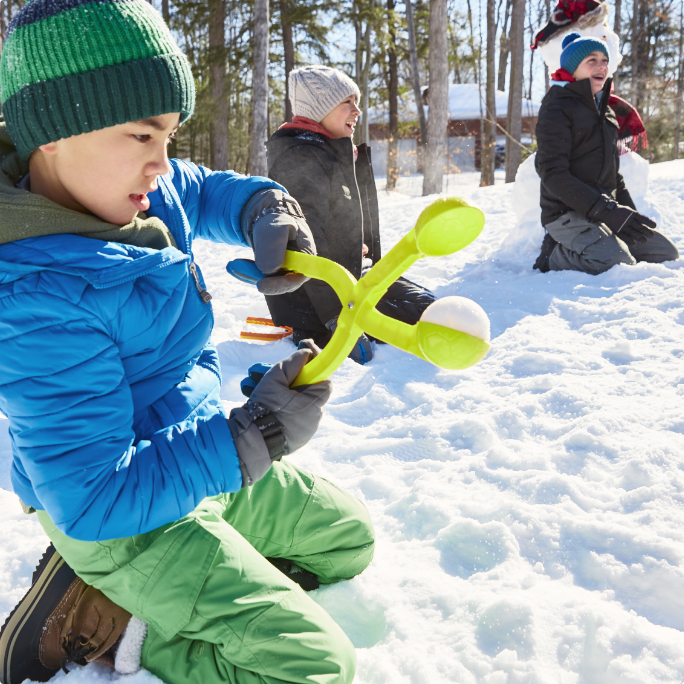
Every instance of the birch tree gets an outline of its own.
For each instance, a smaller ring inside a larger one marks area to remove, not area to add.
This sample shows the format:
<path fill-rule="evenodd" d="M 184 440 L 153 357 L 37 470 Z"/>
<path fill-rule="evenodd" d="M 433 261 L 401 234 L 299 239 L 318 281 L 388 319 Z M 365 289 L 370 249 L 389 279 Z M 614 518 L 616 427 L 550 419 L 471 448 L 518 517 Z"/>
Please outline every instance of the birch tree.
<path fill-rule="evenodd" d="M 621 38 L 621 10 L 622 0 L 615 0 L 615 5 L 614 9 L 615 13 L 614 20 L 614 25 L 613 29 L 616 34 Z M 613 84 L 616 94 L 618 91 L 618 74 L 617 69 L 613 76 Z"/>
<path fill-rule="evenodd" d="M 228 102 L 225 91 L 226 75 L 225 26 L 226 11 L 225 0 L 209 0 L 210 81 L 214 110 L 212 145 L 212 165 L 215 170 L 227 170 L 229 165 L 228 114 Z"/>
<path fill-rule="evenodd" d="M 411 81 L 417 112 L 420 130 L 420 157 L 422 160 L 422 151 L 427 141 L 427 126 L 420 82 L 420 76 L 415 31 L 413 5 L 411 0 L 405 0 L 407 26 L 409 41 L 409 47 L 411 66 Z"/>
<path fill-rule="evenodd" d="M 398 75 L 396 29 L 396 21 L 394 9 L 394 0 L 387 0 L 388 42 L 388 88 L 389 110 L 388 147 L 386 190 L 395 190 L 398 174 Z"/>
<path fill-rule="evenodd" d="M 684 96 L 684 75 L 683 71 L 684 45 L 684 0 L 680 4 L 679 30 L 678 41 L 678 67 L 677 90 L 675 105 L 674 139 L 673 148 L 673 159 L 679 159 L 679 150 L 682 107 L 682 99 Z"/>
<path fill-rule="evenodd" d="M 249 175 L 256 175 L 265 176 L 267 172 L 267 166 L 265 146 L 268 129 L 268 70 L 269 48 L 269 5 L 268 0 L 254 0 L 254 41 L 252 91 L 252 121 L 250 139 L 249 162 Z"/>
<path fill-rule="evenodd" d="M 447 0 L 430 0 L 429 39 L 429 113 L 427 129 L 427 142 L 423 167 L 424 176 L 423 183 L 423 195 L 441 193 L 446 155 L 446 138 L 448 119 L 448 66 L 447 43 Z"/>
<path fill-rule="evenodd" d="M 370 105 L 369 100 L 369 90 L 372 42 L 372 24 L 370 18 L 366 20 L 365 31 L 361 32 L 363 36 L 359 53 L 358 62 L 361 75 L 359 84 L 361 92 L 361 122 L 359 127 L 358 125 L 356 134 L 358 143 L 369 143 L 369 125 L 368 114 Z M 360 58 L 363 57 L 363 65 Z"/>
<path fill-rule="evenodd" d="M 512 5 L 512 0 L 505 0 L 505 16 L 500 38 L 499 72 L 498 73 L 498 91 L 505 91 L 506 79 L 506 75 L 508 63 L 509 51 L 508 38 L 510 13 Z"/>
<path fill-rule="evenodd" d="M 484 125 L 484 130 L 481 166 L 481 186 L 488 186 L 494 184 L 496 134 L 496 80 L 495 63 L 496 41 L 496 23 L 495 0 L 487 0 L 487 45 L 486 68 L 486 115 Z"/>
<path fill-rule="evenodd" d="M 511 56 L 511 67 L 509 83 L 509 93 L 507 119 L 507 131 L 505 177 L 506 182 L 514 182 L 517 170 L 521 162 L 521 151 L 520 142 L 522 130 L 522 99 L 524 56 L 524 34 L 525 0 L 513 0 L 509 44 Z"/>
<path fill-rule="evenodd" d="M 285 118 L 287 122 L 291 122 L 293 114 L 292 107 L 289 97 L 289 74 L 294 69 L 295 57 L 293 35 L 293 27 L 291 19 L 287 0 L 280 0 L 281 27 L 283 40 L 283 46 L 285 73 Z"/>

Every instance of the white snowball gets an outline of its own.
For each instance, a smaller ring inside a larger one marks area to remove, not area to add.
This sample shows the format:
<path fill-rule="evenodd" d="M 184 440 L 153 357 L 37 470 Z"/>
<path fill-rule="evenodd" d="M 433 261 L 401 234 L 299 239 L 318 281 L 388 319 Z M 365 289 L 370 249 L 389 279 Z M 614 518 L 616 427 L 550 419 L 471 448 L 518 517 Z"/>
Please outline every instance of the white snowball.
<path fill-rule="evenodd" d="M 620 52 L 619 40 L 619 36 L 605 24 L 601 24 L 579 29 L 574 26 L 554 37 L 545 45 L 540 47 L 539 50 L 551 74 L 560 68 L 560 58 L 562 50 L 562 42 L 567 35 L 574 32 L 578 33 L 583 36 L 588 36 L 597 37 L 605 41 L 607 45 L 609 56 L 609 76 L 613 75 L 622 61 L 622 56 Z"/>
<path fill-rule="evenodd" d="M 439 299 L 430 305 L 423 313 L 420 320 L 439 325 L 463 332 L 488 342 L 490 341 L 490 322 L 484 310 L 478 304 L 471 300 L 460 296 L 451 296 Z"/>

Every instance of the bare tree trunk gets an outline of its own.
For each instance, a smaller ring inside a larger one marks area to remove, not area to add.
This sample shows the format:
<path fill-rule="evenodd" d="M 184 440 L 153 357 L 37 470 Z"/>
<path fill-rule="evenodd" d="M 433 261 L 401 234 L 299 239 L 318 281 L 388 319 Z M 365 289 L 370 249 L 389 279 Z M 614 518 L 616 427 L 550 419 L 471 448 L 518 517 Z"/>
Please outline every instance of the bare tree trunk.
<path fill-rule="evenodd" d="M 448 68 L 447 45 L 447 0 L 430 0 L 429 41 L 429 114 L 427 130 L 427 144 L 425 149 L 423 195 L 441 193 L 446 155 L 446 138 L 448 119 Z"/>
<path fill-rule="evenodd" d="M 396 41 L 396 29 L 394 11 L 394 0 L 387 0 L 388 26 L 389 39 L 388 50 L 388 63 L 389 77 L 388 81 L 389 109 L 388 149 L 386 190 L 395 190 L 398 173 L 398 76 Z"/>
<path fill-rule="evenodd" d="M 524 56 L 524 26 L 525 0 L 513 0 L 510 38 L 509 43 L 511 51 L 511 67 L 507 119 L 507 131 L 509 135 L 506 145 L 506 182 L 513 182 L 521 162 L 521 147 L 513 141 L 520 141 L 522 129 L 522 95 Z"/>
<path fill-rule="evenodd" d="M 355 4 L 354 6 L 355 51 L 355 81 L 357 84 L 361 84 L 362 74 L 362 23 L 357 16 L 358 10 Z"/>
<path fill-rule="evenodd" d="M 631 55 L 632 59 L 631 68 L 631 102 L 636 105 L 636 101 L 638 88 L 638 60 L 637 56 L 638 40 L 638 26 L 639 0 L 633 0 L 633 6 L 631 34 Z"/>
<path fill-rule="evenodd" d="M 249 174 L 253 176 L 265 176 L 267 172 L 267 164 L 265 147 L 268 125 L 268 68 L 269 46 L 269 0 L 255 0 L 254 9 L 254 47 L 252 87 L 252 120 L 250 142 L 249 165 Z"/>
<path fill-rule="evenodd" d="M 615 5 L 614 9 L 615 13 L 614 20 L 614 26 L 613 30 L 620 38 L 621 34 L 621 6 L 622 0 L 615 0 Z M 617 95 L 618 91 L 618 77 L 619 73 L 617 69 L 613 76 L 613 83 L 614 91 Z"/>
<path fill-rule="evenodd" d="M 680 130 L 681 126 L 682 100 L 684 93 L 684 76 L 683 72 L 684 44 L 684 0 L 680 4 L 680 26 L 678 40 L 678 70 L 677 97 L 675 105 L 675 121 L 674 134 L 673 159 L 679 159 L 679 154 Z"/>
<path fill-rule="evenodd" d="M 162 15 L 164 20 L 166 24 L 170 27 L 170 13 L 169 0 L 162 0 Z M 175 138 L 168 144 L 167 151 L 169 158 L 173 158 L 177 157 L 177 141 Z"/>
<path fill-rule="evenodd" d="M 287 122 L 291 122 L 293 114 L 292 107 L 289 97 L 289 75 L 294 68 L 294 47 L 292 25 L 288 15 L 289 9 L 288 4 L 286 0 L 280 0 L 281 25 L 282 25 L 283 44 L 285 71 L 285 118 Z"/>
<path fill-rule="evenodd" d="M 531 100 L 532 98 L 533 69 L 534 59 L 536 51 L 530 51 L 529 79 L 528 81 L 527 98 Z M 531 0 L 530 0 L 528 7 L 529 11 L 528 16 L 529 21 L 530 39 L 528 44 L 532 43 L 534 35 L 534 27 L 532 19 L 532 4 Z"/>
<path fill-rule="evenodd" d="M 427 126 L 420 83 L 420 76 L 415 35 L 413 9 L 411 0 L 405 0 L 407 24 L 409 39 L 409 45 L 412 73 L 412 85 L 420 129 L 420 142 L 421 154 L 427 140 Z"/>
<path fill-rule="evenodd" d="M 495 0 L 487 0 L 487 45 L 486 68 L 486 120 L 484 127 L 484 139 L 481 169 L 481 186 L 487 186 L 494 185 L 496 134 L 496 82 L 495 62 L 496 44 L 496 31 Z"/>
<path fill-rule="evenodd" d="M 5 39 L 6 31 L 7 28 L 5 20 L 5 0 L 0 0 L 0 54 L 1 54 Z"/>
<path fill-rule="evenodd" d="M 4 43 L 5 39 L 6 31 L 7 27 L 5 21 L 5 0 L 0 0 L 0 56 L 1 56 Z M 0 102 L 0 116 L 2 113 L 2 106 Z"/>
<path fill-rule="evenodd" d="M 369 103 L 369 81 L 371 54 L 371 22 L 367 21 L 364 38 L 365 58 L 363 70 L 362 115 L 362 122 L 360 140 L 361 143 L 369 143 L 369 123 L 368 119 Z"/>
<path fill-rule="evenodd" d="M 638 110 L 644 115 L 641 111 L 644 105 L 645 86 L 648 73 L 648 50 L 646 44 L 646 17 L 648 4 L 648 0 L 636 0 L 636 45 L 634 54 L 636 70 L 633 69 L 633 78 L 635 81 L 635 94 L 633 103 Z"/>
<path fill-rule="evenodd" d="M 548 65 L 544 64 L 545 89 L 545 94 L 549 90 L 550 84 L 550 77 L 549 72 Z M 545 19 L 543 23 L 548 22 L 550 15 L 550 0 L 545 0 L 545 6 L 546 10 Z M 621 0 L 617 0 L 618 2 Z"/>
<path fill-rule="evenodd" d="M 209 25 L 210 57 L 210 72 L 211 88 L 214 110 L 214 117 L 211 155 L 213 168 L 217 170 L 224 170 L 228 168 L 228 104 L 225 92 L 226 72 L 225 27 L 225 0 L 209 0 L 209 7 L 210 12 Z"/>
<path fill-rule="evenodd" d="M 506 77 L 506 73 L 508 64 L 509 48 L 509 37 L 508 33 L 509 29 L 509 25 L 510 13 L 512 5 L 512 0 L 506 0 L 506 9 L 504 21 L 500 38 L 500 52 L 498 78 L 498 84 L 497 89 L 500 91 L 505 91 Z"/>

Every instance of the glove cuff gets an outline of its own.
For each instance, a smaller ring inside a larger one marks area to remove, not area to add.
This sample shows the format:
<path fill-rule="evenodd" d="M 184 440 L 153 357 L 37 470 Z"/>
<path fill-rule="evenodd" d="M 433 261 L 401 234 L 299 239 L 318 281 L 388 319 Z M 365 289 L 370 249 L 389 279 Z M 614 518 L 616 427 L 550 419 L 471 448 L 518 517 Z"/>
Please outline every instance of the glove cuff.
<path fill-rule="evenodd" d="M 248 412 L 253 422 L 258 428 L 266 445 L 271 461 L 279 461 L 287 452 L 287 446 L 282 427 L 273 414 L 266 408 L 260 404 L 250 400 L 244 405 L 244 409 Z"/>
<path fill-rule="evenodd" d="M 588 212 L 587 217 L 591 220 L 597 222 L 604 222 L 607 214 L 619 206 L 617 202 L 613 198 L 606 195 L 601 195 Z"/>
<path fill-rule="evenodd" d="M 299 219 L 305 219 L 304 215 L 297 201 L 291 196 L 279 189 L 271 188 L 256 192 L 246 204 L 241 215 L 241 229 L 246 242 L 253 248 L 253 236 L 254 224 L 259 218 L 268 214 L 287 214 Z"/>

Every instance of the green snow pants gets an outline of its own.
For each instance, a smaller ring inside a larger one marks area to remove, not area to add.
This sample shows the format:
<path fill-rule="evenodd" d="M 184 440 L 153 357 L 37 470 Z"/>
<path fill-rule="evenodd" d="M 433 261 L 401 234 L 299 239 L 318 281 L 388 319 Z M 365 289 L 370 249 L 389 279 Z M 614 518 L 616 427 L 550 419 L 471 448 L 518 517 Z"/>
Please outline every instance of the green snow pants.
<path fill-rule="evenodd" d="M 142 535 L 101 542 L 79 542 L 60 533 L 44 511 L 37 513 L 42 526 L 66 562 L 85 582 L 101 590 L 107 597 L 148 624 L 148 634 L 143 646 L 141 665 L 169 684 L 273 684 L 288 683 L 347 684 L 355 678 L 355 649 L 339 626 L 304 591 L 267 561 L 264 557 L 285 557 L 317 575 L 322 583 L 331 583 L 357 575 L 371 562 L 374 546 L 373 530 L 367 510 L 362 503 L 330 483 L 284 462 L 277 462 L 261 481 L 236 493 L 205 499 L 193 512 L 178 521 Z"/>

